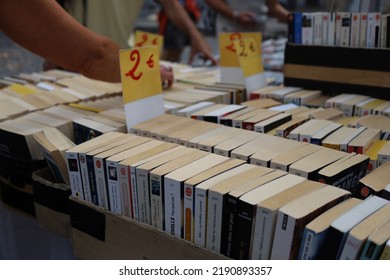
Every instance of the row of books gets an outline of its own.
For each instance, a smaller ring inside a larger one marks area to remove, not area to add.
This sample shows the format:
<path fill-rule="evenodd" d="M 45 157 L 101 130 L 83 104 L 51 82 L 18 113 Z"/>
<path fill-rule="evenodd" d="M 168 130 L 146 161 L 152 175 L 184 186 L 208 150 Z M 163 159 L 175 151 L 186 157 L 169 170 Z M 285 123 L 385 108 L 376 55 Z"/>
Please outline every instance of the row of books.
<path fill-rule="evenodd" d="M 173 235 L 232 258 L 243 259 L 291 259 L 304 258 L 300 251 L 305 252 L 303 239 L 305 226 L 316 218 L 337 206 L 360 217 L 355 219 L 356 224 L 377 211 L 384 212 L 387 220 L 382 217 L 377 223 L 378 228 L 389 219 L 389 201 L 377 196 L 371 196 L 364 201 L 351 197 L 351 193 L 344 189 L 313 181 L 280 170 L 249 164 L 242 160 L 227 157 L 147 137 L 113 132 L 109 132 L 69 149 L 65 152 L 72 195 L 154 227 Z M 326 259 L 340 258 L 338 254 L 320 249 Z M 383 174 L 389 173 L 389 164 L 383 166 Z M 340 241 L 338 248 L 345 246 L 345 241 Z M 159 117 L 155 122 L 162 122 L 164 118 Z M 364 208 L 364 214 L 360 214 L 359 208 Z"/>
<path fill-rule="evenodd" d="M 289 42 L 298 44 L 336 46 L 349 47 L 374 48 L 390 48 L 390 43 L 388 27 L 390 19 L 388 14 L 382 14 L 378 12 L 361 13 L 339 12 L 332 13 L 328 12 L 316 12 L 312 13 L 304 12 L 295 12 L 288 15 L 288 38 Z"/>
<path fill-rule="evenodd" d="M 390 117 L 390 101 L 360 94 L 344 93 L 333 96 L 325 95 L 321 90 L 306 90 L 301 88 L 285 86 L 267 86 L 254 91 L 250 93 L 251 99 L 265 98 L 266 99 L 270 98 L 283 103 L 291 103 L 302 106 L 321 108 L 335 108 L 341 111 L 343 115 L 347 117 L 373 115 L 381 114 Z"/>
<path fill-rule="evenodd" d="M 218 123 L 228 126 L 274 135 L 298 141 L 321 145 L 338 150 L 352 153 L 352 152 L 369 155 L 371 159 L 369 171 L 376 167 L 386 160 L 384 147 L 390 135 L 389 118 L 382 115 L 369 115 L 364 117 L 351 119 L 343 116 L 342 112 L 335 108 L 318 108 L 316 109 L 299 106 L 293 104 L 275 105 L 275 101 L 267 99 L 258 99 L 245 102 L 240 105 L 228 105 L 209 103 L 200 103 L 186 107 L 178 111 L 176 115 L 186 116 L 195 119 Z"/>
<path fill-rule="evenodd" d="M 5 120 L 18 117 L 28 113 L 45 109 L 62 104 L 74 104 L 88 100 L 118 95 L 121 93 L 121 85 L 92 80 L 80 75 L 74 73 L 61 70 L 52 70 L 44 72 L 38 72 L 30 74 L 20 74 L 14 77 L 4 77 L 0 79 L 0 91 L 1 107 L 0 120 Z M 106 107 L 101 109 L 107 109 Z"/>

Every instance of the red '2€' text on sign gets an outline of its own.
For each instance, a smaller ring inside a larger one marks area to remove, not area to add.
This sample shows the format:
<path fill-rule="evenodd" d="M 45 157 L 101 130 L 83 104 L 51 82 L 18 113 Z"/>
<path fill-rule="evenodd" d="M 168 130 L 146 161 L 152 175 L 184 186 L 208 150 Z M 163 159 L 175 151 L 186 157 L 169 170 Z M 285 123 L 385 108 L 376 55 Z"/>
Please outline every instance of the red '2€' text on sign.
<path fill-rule="evenodd" d="M 122 82 L 124 102 L 127 103 L 162 93 L 161 79 L 160 77 L 159 54 L 157 47 L 152 46 L 148 47 L 137 48 L 126 50 L 120 50 L 120 57 L 121 79 Z"/>
<path fill-rule="evenodd" d="M 234 42 L 238 40 L 241 40 L 245 38 L 253 38 L 255 46 L 260 49 L 261 45 L 261 32 L 243 32 L 237 33 L 221 33 L 219 36 L 220 63 L 220 66 L 225 67 L 241 67 L 236 53 L 236 48 Z"/>
<path fill-rule="evenodd" d="M 163 36 L 159 34 L 152 33 L 139 30 L 135 30 L 135 35 L 134 46 L 138 48 L 141 47 L 152 46 L 156 46 L 159 52 L 161 52 L 163 43 Z"/>

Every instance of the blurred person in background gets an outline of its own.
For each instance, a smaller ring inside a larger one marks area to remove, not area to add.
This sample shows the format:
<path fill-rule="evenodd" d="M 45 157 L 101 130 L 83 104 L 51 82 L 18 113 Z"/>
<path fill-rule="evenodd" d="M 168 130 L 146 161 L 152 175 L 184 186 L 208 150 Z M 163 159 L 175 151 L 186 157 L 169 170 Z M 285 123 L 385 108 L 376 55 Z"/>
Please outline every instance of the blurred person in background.
<path fill-rule="evenodd" d="M 180 62 L 182 53 L 185 47 L 191 45 L 191 40 L 190 36 L 183 31 L 180 27 L 176 25 L 168 18 L 166 10 L 168 9 L 162 5 L 158 15 L 159 33 L 164 36 L 163 50 L 161 58 L 168 61 L 176 62 Z M 184 8 L 190 18 L 194 22 L 195 26 L 200 17 L 200 12 L 199 8 L 197 4 L 197 0 L 177 0 Z"/>
<path fill-rule="evenodd" d="M 204 0 L 208 5 L 217 11 L 216 26 L 216 33 L 218 34 L 222 32 L 260 32 L 265 33 L 268 16 L 275 17 L 281 22 L 287 22 L 288 11 L 280 4 L 278 0 L 208 0 Z"/>
<path fill-rule="evenodd" d="M 0 0 L 0 31 L 4 32 L 7 36 L 23 47 L 57 65 L 67 70 L 77 72 L 91 78 L 111 82 L 120 82 L 119 52 L 120 44 L 113 39 L 93 31 L 79 23 L 70 15 L 54 0 L 37 0 L 33 1 L 25 0 L 16 1 L 12 0 Z M 176 0 L 161 0 L 162 5 L 170 5 L 171 9 L 170 15 L 174 21 L 195 38 L 197 38 L 196 51 L 212 57 L 210 47 Z M 169 85 L 173 84 L 173 70 L 162 66 L 160 70 L 162 81 Z M 128 13 L 134 12 L 139 13 L 142 5 L 135 5 L 135 3 L 143 0 L 134 1 L 126 0 L 130 3 L 134 4 L 134 9 L 129 8 Z M 102 23 L 109 20 L 106 13 L 99 19 Z M 101 1 L 107 4 L 115 1 Z"/>

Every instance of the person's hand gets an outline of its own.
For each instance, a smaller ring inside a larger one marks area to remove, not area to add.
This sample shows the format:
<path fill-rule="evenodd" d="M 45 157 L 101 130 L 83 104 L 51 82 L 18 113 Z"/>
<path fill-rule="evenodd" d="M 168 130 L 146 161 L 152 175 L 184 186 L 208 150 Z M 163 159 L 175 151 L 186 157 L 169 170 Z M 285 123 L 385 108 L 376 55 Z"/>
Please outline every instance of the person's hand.
<path fill-rule="evenodd" d="M 256 23 L 255 18 L 256 14 L 251 12 L 245 11 L 241 11 L 243 12 L 234 12 L 233 15 L 234 20 L 240 24 L 244 26 L 252 26 Z"/>
<path fill-rule="evenodd" d="M 174 81 L 174 76 L 172 67 L 164 65 L 160 65 L 160 73 L 162 84 L 163 89 L 167 89 L 171 87 Z"/>
<path fill-rule="evenodd" d="M 199 54 L 201 58 L 205 61 L 210 61 L 212 65 L 216 65 L 218 64 L 217 60 L 213 56 L 211 48 L 207 41 L 202 37 L 204 36 L 194 36 L 192 37 L 191 38 L 191 50 L 190 52 L 188 64 L 191 65 L 194 59 L 195 55 Z"/>

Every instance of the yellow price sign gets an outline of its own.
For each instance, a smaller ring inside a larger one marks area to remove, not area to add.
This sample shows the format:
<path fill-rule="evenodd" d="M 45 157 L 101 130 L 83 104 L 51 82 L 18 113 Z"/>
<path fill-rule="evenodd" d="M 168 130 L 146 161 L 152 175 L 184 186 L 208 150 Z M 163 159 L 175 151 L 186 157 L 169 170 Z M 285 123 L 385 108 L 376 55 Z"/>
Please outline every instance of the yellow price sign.
<path fill-rule="evenodd" d="M 163 36 L 158 34 L 147 32 L 142 31 L 140 30 L 136 30 L 135 33 L 135 41 L 134 46 L 137 47 L 156 46 L 159 52 L 161 52 L 163 44 Z"/>
<path fill-rule="evenodd" d="M 256 44 L 254 38 L 244 38 L 242 39 L 234 41 L 234 46 L 236 50 L 236 55 L 239 61 L 244 77 L 249 77 L 254 75 L 260 73 L 264 72 L 264 70 L 261 58 L 261 52 L 260 48 Z"/>
<path fill-rule="evenodd" d="M 160 74 L 159 57 L 157 47 L 151 46 L 149 47 L 137 48 L 120 51 L 120 62 L 121 78 L 123 90 L 123 94 L 124 102 L 127 103 L 162 93 L 162 87 Z"/>
<path fill-rule="evenodd" d="M 234 42 L 237 40 L 241 40 L 247 38 L 253 38 L 256 47 L 259 49 L 261 48 L 261 32 L 237 32 L 235 33 L 221 33 L 219 36 L 220 63 L 220 66 L 225 67 L 240 67 L 240 63 L 236 54 L 236 48 Z"/>

